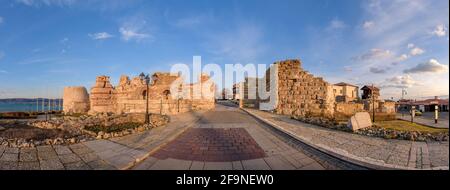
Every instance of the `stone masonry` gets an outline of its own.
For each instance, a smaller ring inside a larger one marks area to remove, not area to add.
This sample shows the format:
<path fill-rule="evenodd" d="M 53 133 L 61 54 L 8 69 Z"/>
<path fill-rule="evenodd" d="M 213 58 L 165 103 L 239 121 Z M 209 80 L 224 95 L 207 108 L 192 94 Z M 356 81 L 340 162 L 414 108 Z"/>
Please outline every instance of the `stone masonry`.
<path fill-rule="evenodd" d="M 215 85 L 210 79 L 208 75 L 202 74 L 199 78 L 199 82 L 192 84 L 185 84 L 183 78 L 179 75 L 175 75 L 168 73 L 157 72 L 152 75 L 152 80 L 148 87 L 148 93 L 145 80 L 142 76 L 138 76 L 131 79 L 127 76 L 121 76 L 118 86 L 112 86 L 109 76 L 97 76 L 95 85 L 91 88 L 90 97 L 89 95 L 79 103 L 90 105 L 88 109 L 76 111 L 80 113 L 86 113 L 88 110 L 90 114 L 101 113 L 144 113 L 146 109 L 147 95 L 148 97 L 148 105 L 149 113 L 164 114 L 174 114 L 181 113 L 193 110 L 204 109 L 210 109 L 214 108 L 214 102 Z M 72 94 L 68 92 L 68 97 Z"/>
<path fill-rule="evenodd" d="M 321 77 L 316 77 L 301 67 L 301 61 L 297 59 L 289 60 L 275 62 L 267 71 L 263 78 L 247 78 L 243 83 L 244 89 L 242 94 L 244 106 L 258 108 L 261 110 L 272 111 L 279 114 L 301 117 L 318 117 L 347 119 L 358 112 L 369 110 L 365 104 L 358 98 L 358 87 L 346 83 L 330 84 Z M 392 103 L 377 100 L 376 112 L 385 113 L 389 114 L 394 112 Z M 251 97 L 252 92 L 257 97 Z"/>

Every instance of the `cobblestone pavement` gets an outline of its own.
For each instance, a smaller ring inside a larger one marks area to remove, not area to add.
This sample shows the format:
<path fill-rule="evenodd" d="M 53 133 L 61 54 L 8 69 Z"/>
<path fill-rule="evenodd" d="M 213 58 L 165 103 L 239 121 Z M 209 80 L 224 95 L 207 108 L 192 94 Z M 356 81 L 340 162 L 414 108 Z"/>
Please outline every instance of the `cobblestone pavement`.
<path fill-rule="evenodd" d="M 267 112 L 251 109 L 244 109 L 249 113 L 261 120 L 282 131 L 286 134 L 318 149 L 339 158 L 363 165 L 370 168 L 381 169 L 444 169 L 448 170 L 449 162 L 449 142 L 418 142 L 402 140 L 395 140 L 370 137 L 328 129 L 308 124 L 293 120 L 286 116 L 278 115 Z"/>
<path fill-rule="evenodd" d="M 103 170 L 126 169 L 132 166 L 146 157 L 155 149 L 171 140 L 180 133 L 189 128 L 189 125 L 198 120 L 198 112 L 193 113 L 187 113 L 172 117 L 170 123 L 166 126 L 135 134 L 109 140 L 96 140 L 67 146 L 57 145 L 53 146 L 49 145 L 32 148 L 13 148 L 0 146 L 0 170 L 88 170 L 92 169 L 97 170 Z"/>
<path fill-rule="evenodd" d="M 143 161 L 137 164 L 133 169 L 140 170 L 168 170 L 172 169 L 177 170 L 280 170 L 284 169 L 289 170 L 293 170 L 297 169 L 306 170 L 341 169 L 365 169 L 336 159 L 320 152 L 278 131 L 274 130 L 270 127 L 258 121 L 243 111 L 235 107 L 216 105 L 216 109 L 202 114 L 199 121 L 173 141 L 163 146 Z"/>

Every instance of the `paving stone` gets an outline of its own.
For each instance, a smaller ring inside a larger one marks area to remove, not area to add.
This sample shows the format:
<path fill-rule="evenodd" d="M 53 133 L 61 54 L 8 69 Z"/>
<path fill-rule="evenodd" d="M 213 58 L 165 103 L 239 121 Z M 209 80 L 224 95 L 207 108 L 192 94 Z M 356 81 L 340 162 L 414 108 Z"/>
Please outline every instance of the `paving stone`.
<path fill-rule="evenodd" d="M 270 170 L 270 168 L 264 160 L 265 159 L 254 159 L 252 160 L 245 160 L 241 161 L 243 166 L 244 170 Z"/>
<path fill-rule="evenodd" d="M 190 170 L 203 170 L 205 165 L 205 163 L 203 162 L 197 161 L 193 161 L 191 165 Z"/>
<path fill-rule="evenodd" d="M 6 147 L 4 151 L 4 153 L 9 153 L 18 154 L 19 152 L 19 148 L 7 147 Z"/>
<path fill-rule="evenodd" d="M 66 170 L 89 170 L 91 169 L 88 165 L 81 161 L 77 162 L 76 162 L 65 164 L 64 165 Z"/>
<path fill-rule="evenodd" d="M 14 161 L 15 162 L 7 161 L 0 161 L 0 170 L 17 170 L 18 166 L 18 162 Z"/>
<path fill-rule="evenodd" d="M 104 160 L 108 162 L 108 163 L 119 169 L 125 169 L 129 167 L 130 166 L 134 165 L 135 161 L 135 159 L 127 155 L 121 154 L 123 155 L 118 155 Z"/>
<path fill-rule="evenodd" d="M 231 162 L 205 162 L 204 167 L 203 169 L 206 170 L 231 170 L 233 169 L 232 164 Z"/>
<path fill-rule="evenodd" d="M 241 161 L 234 161 L 233 163 L 232 161 L 233 170 L 243 170 L 243 167 Z"/>
<path fill-rule="evenodd" d="M 113 166 L 109 164 L 103 160 L 94 160 L 96 161 L 92 161 L 87 163 L 92 169 L 97 170 L 113 170 L 117 169 Z"/>
<path fill-rule="evenodd" d="M 189 169 L 191 165 L 192 161 L 181 160 L 173 159 L 169 159 L 171 158 L 164 160 L 159 160 L 148 169 L 153 170 L 189 170 Z"/>
<path fill-rule="evenodd" d="M 24 162 L 29 162 L 38 161 L 37 152 L 35 149 L 27 150 L 22 150 L 24 149 L 20 150 L 19 159 L 19 161 Z"/>
<path fill-rule="evenodd" d="M 71 150 L 75 153 L 79 155 L 82 154 L 92 153 L 94 151 L 90 149 L 83 145 L 81 146 L 83 147 L 77 147 L 75 148 L 71 147 Z"/>
<path fill-rule="evenodd" d="M 72 154 L 72 152 L 68 146 L 57 145 L 53 147 L 55 148 L 54 149 L 58 155 Z"/>
<path fill-rule="evenodd" d="M 18 162 L 18 170 L 40 170 L 40 166 L 38 161 L 35 161 L 31 162 Z"/>
<path fill-rule="evenodd" d="M 18 159 L 19 154 L 17 153 L 9 153 L 5 152 L 5 154 L 4 152 L 0 158 L 0 161 L 13 162 L 17 162 L 19 158 Z"/>
<path fill-rule="evenodd" d="M 146 159 L 138 164 L 137 167 L 131 168 L 134 170 L 146 170 L 148 169 L 157 161 L 159 160 L 153 157 L 150 157 Z"/>
<path fill-rule="evenodd" d="M 53 149 L 48 150 L 47 148 L 46 148 L 42 150 L 38 149 L 37 155 L 38 153 L 38 158 L 41 160 L 58 159 L 58 155 L 56 153 Z"/>
<path fill-rule="evenodd" d="M 90 162 L 97 160 L 101 159 L 100 158 L 97 154 L 93 153 L 87 153 L 85 154 L 80 154 L 78 155 L 83 161 L 87 163 Z"/>
<path fill-rule="evenodd" d="M 72 154 L 67 154 L 59 155 L 59 158 L 63 164 L 73 163 L 74 162 L 78 162 L 82 160 L 75 154 L 71 153 Z"/>
<path fill-rule="evenodd" d="M 39 162 L 41 170 L 64 170 L 64 167 L 60 160 L 58 159 L 53 158 L 53 159 L 40 160 Z"/>
<path fill-rule="evenodd" d="M 280 156 L 270 156 L 272 157 L 268 157 L 264 158 L 264 159 L 269 166 L 272 170 L 291 170 L 296 169 L 295 166 L 294 166 L 287 161 L 285 160 Z"/>

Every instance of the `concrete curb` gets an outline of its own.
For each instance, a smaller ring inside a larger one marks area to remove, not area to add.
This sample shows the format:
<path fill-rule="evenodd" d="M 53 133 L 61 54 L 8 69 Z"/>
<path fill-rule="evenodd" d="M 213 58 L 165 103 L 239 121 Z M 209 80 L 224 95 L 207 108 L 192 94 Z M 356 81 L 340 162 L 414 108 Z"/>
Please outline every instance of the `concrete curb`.
<path fill-rule="evenodd" d="M 350 163 L 371 169 L 384 170 L 423 170 L 421 169 L 411 168 L 384 163 L 384 161 L 378 160 L 373 159 L 365 157 L 365 158 L 354 155 L 346 151 L 329 147 L 325 145 L 319 144 L 315 144 L 306 139 L 287 130 L 282 127 L 259 116 L 244 108 L 240 109 L 244 111 L 250 115 L 272 127 L 282 132 L 303 143 L 311 147 L 331 156 L 346 162 L 350 162 Z M 434 167 L 436 168 L 423 169 L 426 170 L 448 170 L 448 167 Z"/>

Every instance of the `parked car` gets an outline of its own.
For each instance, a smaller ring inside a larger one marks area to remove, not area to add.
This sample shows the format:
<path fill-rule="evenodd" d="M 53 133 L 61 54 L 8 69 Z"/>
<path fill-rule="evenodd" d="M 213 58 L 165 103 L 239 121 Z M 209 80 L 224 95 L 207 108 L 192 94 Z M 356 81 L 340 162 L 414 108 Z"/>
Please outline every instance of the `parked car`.
<path fill-rule="evenodd" d="M 422 112 L 419 110 L 415 110 L 415 116 L 422 116 Z"/>

